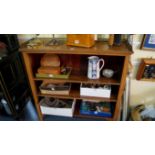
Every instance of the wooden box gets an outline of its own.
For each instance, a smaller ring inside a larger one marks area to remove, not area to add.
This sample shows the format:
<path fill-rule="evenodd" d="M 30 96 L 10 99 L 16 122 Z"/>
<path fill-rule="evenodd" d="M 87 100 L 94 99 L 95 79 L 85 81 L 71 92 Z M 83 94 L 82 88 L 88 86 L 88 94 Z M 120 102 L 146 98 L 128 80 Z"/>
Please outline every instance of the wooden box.
<path fill-rule="evenodd" d="M 82 47 L 92 47 L 95 43 L 95 36 L 92 34 L 68 34 L 67 37 L 67 45 L 77 46 Z"/>
<path fill-rule="evenodd" d="M 138 80 L 151 81 L 155 81 L 155 59 L 149 58 L 144 58 L 146 59 L 142 59 L 138 69 L 137 75 L 136 79 Z"/>
<path fill-rule="evenodd" d="M 71 86 L 71 84 L 70 83 L 54 84 L 55 83 L 52 84 L 47 82 L 43 82 L 40 87 L 40 90 L 42 94 L 46 94 L 59 95 L 69 95 L 70 90 Z"/>

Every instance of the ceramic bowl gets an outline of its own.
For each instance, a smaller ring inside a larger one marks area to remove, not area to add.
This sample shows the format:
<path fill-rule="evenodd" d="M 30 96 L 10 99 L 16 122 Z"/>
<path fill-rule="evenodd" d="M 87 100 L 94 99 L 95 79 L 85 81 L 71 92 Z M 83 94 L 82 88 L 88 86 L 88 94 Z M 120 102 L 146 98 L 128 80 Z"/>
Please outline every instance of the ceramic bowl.
<path fill-rule="evenodd" d="M 111 69 L 105 69 L 102 71 L 102 75 L 107 78 L 111 78 L 114 74 L 114 71 Z"/>

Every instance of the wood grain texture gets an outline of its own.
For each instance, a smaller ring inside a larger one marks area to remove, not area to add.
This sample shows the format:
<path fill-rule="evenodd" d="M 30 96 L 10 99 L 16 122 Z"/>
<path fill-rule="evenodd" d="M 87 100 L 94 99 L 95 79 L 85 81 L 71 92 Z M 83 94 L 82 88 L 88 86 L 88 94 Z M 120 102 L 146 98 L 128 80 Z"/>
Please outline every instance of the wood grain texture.
<path fill-rule="evenodd" d="M 67 43 L 65 44 L 73 46 L 86 47 L 88 48 L 93 46 L 95 43 L 95 38 L 94 40 L 95 36 L 94 34 L 67 34 Z"/>
<path fill-rule="evenodd" d="M 154 78 L 146 79 L 148 78 L 143 78 L 143 76 L 146 64 L 147 65 L 155 65 L 155 59 L 147 58 L 143 59 L 142 59 L 138 69 L 136 79 L 139 80 L 146 81 L 150 81 L 154 82 L 155 80 Z"/>
<path fill-rule="evenodd" d="M 30 85 L 32 92 L 32 93 L 34 100 L 35 104 L 39 117 L 40 120 L 44 119 L 43 118 L 40 107 L 37 95 L 37 91 L 35 83 L 33 79 L 32 64 L 31 59 L 27 53 L 23 53 L 24 65 L 25 63 L 26 70 L 28 77 Z"/>
<path fill-rule="evenodd" d="M 144 72 L 145 66 L 147 64 L 145 64 L 144 60 L 142 60 L 139 66 L 136 78 L 137 80 L 141 80 L 142 77 Z"/>
<path fill-rule="evenodd" d="M 40 96 L 45 97 L 43 96 L 50 97 L 58 98 L 65 99 L 79 99 L 94 100 L 100 101 L 111 102 L 116 102 L 117 100 L 117 95 L 113 94 L 112 94 L 110 98 L 97 97 L 87 96 L 80 96 L 80 94 L 78 90 L 71 90 L 69 94 L 70 95 L 56 95 L 52 94 L 54 95 L 50 94 L 43 94 L 39 93 L 36 95 Z"/>
<path fill-rule="evenodd" d="M 114 43 L 114 34 L 110 34 L 109 37 L 109 38 L 108 42 L 111 47 Z"/>
<path fill-rule="evenodd" d="M 124 65 L 121 78 L 121 83 L 119 88 L 117 100 L 114 112 L 114 117 L 113 118 L 114 120 L 118 120 L 120 114 L 121 106 L 121 100 L 125 87 L 126 81 L 126 77 L 128 69 L 129 57 L 130 56 L 126 56 L 124 62 L 124 63 L 123 67 Z"/>
<path fill-rule="evenodd" d="M 66 82 L 75 83 L 79 83 L 83 82 L 81 83 L 85 83 L 98 84 L 96 83 L 103 84 L 118 85 L 120 85 L 120 81 L 115 79 L 107 78 L 103 78 L 105 77 L 98 79 L 95 80 L 89 79 L 85 76 L 81 75 L 81 76 L 72 75 L 67 79 L 57 79 L 41 78 L 34 78 L 35 81 L 43 81 L 45 80 L 52 83 L 53 82 L 59 82 L 57 83 L 62 82 Z"/>
<path fill-rule="evenodd" d="M 23 44 L 23 45 L 20 49 L 21 52 L 34 53 L 47 53 L 64 54 L 70 54 L 91 55 L 99 55 L 120 56 L 124 56 L 132 54 L 132 50 L 131 52 L 127 47 L 125 43 L 124 45 L 123 43 L 119 46 L 114 46 L 110 47 L 107 42 L 96 42 L 96 44 L 92 47 L 90 48 L 74 47 L 67 46 L 66 44 L 63 44 L 59 46 L 45 46 L 46 44 L 45 42 L 43 46 L 39 46 L 38 48 L 27 48 L 25 44 Z M 43 41 L 46 42 L 49 41 L 49 39 Z"/>
<path fill-rule="evenodd" d="M 71 47 L 64 44 L 57 46 L 45 46 L 50 39 L 44 39 L 42 45 L 37 48 L 27 48 L 25 43 L 20 49 L 24 58 L 25 65 L 29 79 L 35 103 L 39 117 L 42 121 L 42 114 L 40 108 L 39 102 L 39 98 L 47 96 L 47 97 L 75 99 L 84 99 L 91 100 L 106 101 L 110 103 L 115 105 L 114 113 L 112 118 L 105 118 L 107 120 L 118 120 L 120 114 L 121 100 L 125 86 L 126 77 L 128 68 L 129 56 L 133 53 L 126 46 L 125 44 L 115 47 L 116 46 L 109 47 L 108 43 L 102 42 L 97 42 L 94 47 L 89 48 L 75 47 Z M 110 98 L 102 98 L 94 97 L 80 96 L 79 88 L 76 90 L 72 89 L 69 95 L 45 95 L 38 92 L 39 89 L 37 88 L 44 79 L 40 78 L 35 78 L 34 76 L 39 66 L 40 58 L 46 53 L 50 53 L 59 54 L 62 64 L 71 66 L 73 68 L 73 72 L 68 79 L 45 79 L 46 81 L 51 82 L 67 82 L 75 84 L 80 85 L 81 81 L 83 83 L 110 84 L 114 86 L 119 88 L 114 91 Z M 87 57 L 91 55 L 96 55 L 104 59 L 106 63 L 105 67 L 112 67 L 112 69 L 117 70 L 119 69 L 119 73 L 116 77 L 109 79 L 102 77 L 98 80 L 94 80 L 88 79 L 86 74 L 87 68 Z M 79 109 L 75 109 L 75 117 L 85 117 L 94 118 L 92 116 L 84 116 L 79 114 Z M 73 74 L 78 73 L 80 74 Z"/>

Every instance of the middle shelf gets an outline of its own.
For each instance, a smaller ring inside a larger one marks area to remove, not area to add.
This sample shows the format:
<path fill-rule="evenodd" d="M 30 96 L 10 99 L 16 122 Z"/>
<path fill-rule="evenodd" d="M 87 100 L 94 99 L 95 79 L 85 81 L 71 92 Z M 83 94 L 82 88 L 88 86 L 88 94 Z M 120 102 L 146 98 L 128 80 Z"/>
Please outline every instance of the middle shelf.
<path fill-rule="evenodd" d="M 79 82 L 86 83 L 91 83 L 98 84 L 96 83 L 104 84 L 119 85 L 120 85 L 120 81 L 115 79 L 110 78 L 109 80 L 109 78 L 105 78 L 103 77 L 99 79 L 94 80 L 90 79 L 89 80 L 86 76 L 82 75 L 69 75 L 71 76 L 67 79 L 62 79 L 52 78 L 54 79 L 46 78 L 34 78 L 34 81 L 41 81 L 45 80 L 49 82 L 64 82 L 77 83 L 81 83 Z"/>
<path fill-rule="evenodd" d="M 37 93 L 38 97 L 51 97 L 65 99 L 79 99 L 94 100 L 102 101 L 111 102 L 116 102 L 117 100 L 117 95 L 115 94 L 111 94 L 111 97 L 110 98 L 96 97 L 81 96 L 80 97 L 80 92 L 77 90 L 71 90 L 69 94 L 70 95 L 58 95 L 46 94 L 42 94 L 39 92 Z"/>
<path fill-rule="evenodd" d="M 69 99 L 79 99 L 96 100 L 101 101 L 116 102 L 117 100 L 118 91 L 119 87 L 120 86 L 115 83 L 114 84 L 110 84 L 115 80 L 109 79 L 111 82 L 107 84 L 103 82 L 107 80 L 102 78 L 98 80 L 88 80 L 89 82 L 81 82 L 81 79 L 80 81 L 72 82 L 68 81 L 68 79 L 62 79 L 64 80 L 58 79 L 51 79 L 47 80 L 43 79 L 38 80 L 40 79 L 35 80 L 37 91 L 37 96 L 40 97 L 51 97 Z M 99 84 L 97 83 L 93 83 L 93 81 L 98 81 L 100 80 L 104 83 Z M 89 81 L 92 81 L 92 84 L 91 82 Z"/>

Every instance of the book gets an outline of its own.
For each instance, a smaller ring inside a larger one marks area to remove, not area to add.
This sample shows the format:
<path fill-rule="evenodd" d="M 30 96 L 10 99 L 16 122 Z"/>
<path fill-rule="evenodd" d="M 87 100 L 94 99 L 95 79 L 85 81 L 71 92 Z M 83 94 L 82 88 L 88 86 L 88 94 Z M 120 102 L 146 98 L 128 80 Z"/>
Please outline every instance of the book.
<path fill-rule="evenodd" d="M 71 71 L 71 68 L 67 67 L 69 68 L 66 68 L 66 72 L 65 73 L 57 74 L 44 74 L 36 73 L 36 77 L 39 78 L 53 78 L 64 79 L 68 79 L 70 75 Z"/>

